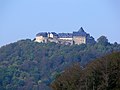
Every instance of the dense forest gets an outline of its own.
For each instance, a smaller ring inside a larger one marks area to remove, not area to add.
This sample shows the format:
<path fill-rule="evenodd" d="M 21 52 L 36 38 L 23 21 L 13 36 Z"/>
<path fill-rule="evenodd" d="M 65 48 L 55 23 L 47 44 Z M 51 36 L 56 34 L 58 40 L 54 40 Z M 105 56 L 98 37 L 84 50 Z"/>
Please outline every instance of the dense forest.
<path fill-rule="evenodd" d="M 120 52 L 116 52 L 98 59 L 95 60 L 88 64 L 87 64 L 85 68 L 83 68 L 77 63 L 68 68 L 64 70 L 64 72 L 60 74 L 60 75 L 56 77 L 55 82 L 54 80 L 51 84 L 51 88 L 52 86 L 53 90 L 120 90 Z"/>
<path fill-rule="evenodd" d="M 51 88 L 47 86 L 56 86 L 53 81 L 56 81 L 60 78 L 56 78 L 64 74 L 65 68 L 67 68 L 71 66 L 75 63 L 80 64 L 83 70 L 86 66 L 92 68 L 88 63 L 90 63 L 95 59 L 111 53 L 116 51 L 120 51 L 120 45 L 115 42 L 114 44 L 109 43 L 106 37 L 104 36 L 100 36 L 102 37 L 98 38 L 97 42 L 93 44 L 71 45 L 64 45 L 53 43 L 41 43 L 33 42 L 35 41 L 29 39 L 17 41 L 17 42 L 9 44 L 10 45 L 2 46 L 0 49 L 0 90 L 51 90 Z M 94 87 L 95 89 L 93 90 L 100 90 L 95 88 L 100 87 L 99 84 L 95 85 L 93 85 L 90 83 L 89 87 L 95 86 Z M 93 77 L 89 76 L 86 76 L 88 80 L 92 80 Z M 68 88 L 64 90 L 72 90 L 74 89 L 68 89 Z M 79 78 L 77 77 L 74 78 L 74 80 L 79 80 L 75 78 Z M 64 89 L 54 89 L 57 90 L 62 90 Z M 98 77 L 94 77 L 96 78 L 100 78 L 99 75 Z M 80 72 L 78 73 L 81 73 L 81 68 L 80 70 L 79 68 Z M 88 75 L 90 75 L 91 71 L 90 71 Z M 97 67 L 96 65 L 96 69 L 97 71 Z M 98 73 L 95 74 L 99 74 L 99 71 Z M 84 79 L 83 82 L 85 82 Z M 51 83 L 52 81 L 52 85 Z"/>

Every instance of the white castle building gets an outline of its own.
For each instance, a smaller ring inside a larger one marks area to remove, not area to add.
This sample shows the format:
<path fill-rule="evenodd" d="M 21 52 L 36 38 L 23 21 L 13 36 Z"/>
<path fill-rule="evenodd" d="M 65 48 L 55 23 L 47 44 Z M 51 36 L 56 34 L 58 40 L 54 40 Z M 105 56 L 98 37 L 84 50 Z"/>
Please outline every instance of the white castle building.
<path fill-rule="evenodd" d="M 92 37 L 84 31 L 82 27 L 76 32 L 70 33 L 58 33 L 58 34 L 54 32 L 42 32 L 37 34 L 35 40 L 35 42 L 45 43 L 49 42 L 53 42 L 67 45 L 71 45 L 75 44 L 79 45 L 82 44 L 86 44 L 88 40 L 89 41 L 94 41 L 94 38 Z"/>

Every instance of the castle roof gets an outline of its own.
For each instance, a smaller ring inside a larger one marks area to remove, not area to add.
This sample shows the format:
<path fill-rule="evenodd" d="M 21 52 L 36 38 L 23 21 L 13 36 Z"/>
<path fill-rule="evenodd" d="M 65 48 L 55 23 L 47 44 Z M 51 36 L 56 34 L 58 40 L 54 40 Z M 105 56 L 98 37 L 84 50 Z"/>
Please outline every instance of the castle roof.
<path fill-rule="evenodd" d="M 50 32 L 55 36 L 58 36 L 58 34 L 54 32 Z"/>
<path fill-rule="evenodd" d="M 76 32 L 73 32 L 73 36 L 86 36 L 87 34 L 82 27 Z"/>
<path fill-rule="evenodd" d="M 47 37 L 47 32 L 43 32 L 36 34 L 36 36 L 40 36 Z"/>
<path fill-rule="evenodd" d="M 85 36 L 86 38 L 87 34 L 82 27 L 77 31 L 72 32 L 74 33 L 58 33 L 58 34 L 54 32 L 47 32 L 49 33 L 45 32 L 42 32 L 37 34 L 36 36 L 40 36 L 47 37 L 48 34 L 53 34 L 53 35 L 58 37 L 61 38 L 72 38 L 74 36 Z"/>
<path fill-rule="evenodd" d="M 85 32 L 83 28 L 82 27 L 77 31 L 80 32 Z"/>
<path fill-rule="evenodd" d="M 72 38 L 73 37 L 72 33 L 58 33 L 58 37 L 61 38 Z"/>

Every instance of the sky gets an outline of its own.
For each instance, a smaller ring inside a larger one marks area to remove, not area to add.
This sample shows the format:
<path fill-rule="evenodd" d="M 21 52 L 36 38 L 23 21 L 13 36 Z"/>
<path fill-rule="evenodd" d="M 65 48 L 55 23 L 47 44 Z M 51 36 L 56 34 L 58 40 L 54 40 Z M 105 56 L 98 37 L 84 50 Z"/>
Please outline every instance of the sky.
<path fill-rule="evenodd" d="M 36 34 L 40 32 L 51 32 L 53 31 L 58 33 L 61 32 L 70 32 L 76 31 L 81 27 L 83 27 L 86 32 L 92 35 L 95 39 L 96 40 L 101 36 L 103 35 L 107 37 L 111 43 L 117 42 L 120 43 L 120 0 L 0 0 L 0 46 L 2 46 L 23 39 L 34 39 Z"/>

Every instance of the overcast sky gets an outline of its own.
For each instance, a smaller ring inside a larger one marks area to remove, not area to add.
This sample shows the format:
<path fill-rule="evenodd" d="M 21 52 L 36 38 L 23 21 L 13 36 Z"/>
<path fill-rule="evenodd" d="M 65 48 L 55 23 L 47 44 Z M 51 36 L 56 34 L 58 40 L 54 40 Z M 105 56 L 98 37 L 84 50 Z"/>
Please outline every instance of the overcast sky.
<path fill-rule="evenodd" d="M 96 39 L 102 35 L 106 35 L 110 42 L 115 42 L 115 41 L 120 43 L 120 0 L 0 0 L 0 46 L 19 40 L 28 38 L 33 39 L 38 32 L 49 32 L 54 31 L 58 33 L 59 32 L 69 32 L 76 31 L 81 27 L 83 27 L 85 31 L 89 33 Z"/>

